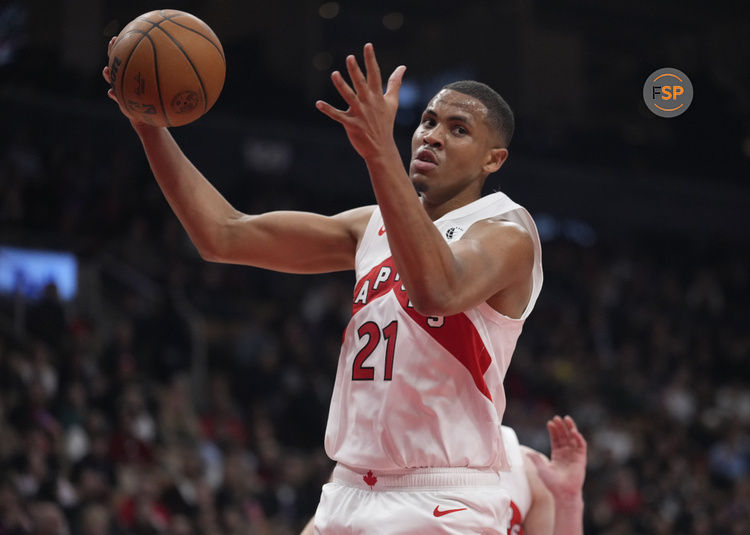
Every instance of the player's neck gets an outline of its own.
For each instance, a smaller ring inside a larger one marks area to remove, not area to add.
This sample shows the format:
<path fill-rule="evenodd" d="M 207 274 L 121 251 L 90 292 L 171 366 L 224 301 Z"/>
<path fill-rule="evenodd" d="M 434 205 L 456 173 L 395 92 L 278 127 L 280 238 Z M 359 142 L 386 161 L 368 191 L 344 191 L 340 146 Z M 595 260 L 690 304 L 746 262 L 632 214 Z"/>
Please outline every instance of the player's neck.
<path fill-rule="evenodd" d="M 445 215 L 453 211 L 477 200 L 481 197 L 481 192 L 476 192 L 465 190 L 458 195 L 446 200 L 434 200 L 428 195 L 422 195 L 421 200 L 423 207 L 432 221 L 436 221 Z"/>

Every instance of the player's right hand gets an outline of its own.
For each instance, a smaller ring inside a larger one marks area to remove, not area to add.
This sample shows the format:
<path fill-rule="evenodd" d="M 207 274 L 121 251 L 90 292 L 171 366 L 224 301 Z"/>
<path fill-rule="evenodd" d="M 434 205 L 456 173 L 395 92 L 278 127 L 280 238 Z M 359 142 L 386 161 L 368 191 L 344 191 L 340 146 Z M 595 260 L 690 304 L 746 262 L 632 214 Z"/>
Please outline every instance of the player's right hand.
<path fill-rule="evenodd" d="M 131 122 L 135 126 L 143 126 L 147 124 L 130 113 L 124 105 L 118 100 L 112 87 L 111 74 L 110 68 L 108 65 L 103 68 L 102 74 L 104 79 L 110 86 L 107 93 L 108 97 L 117 103 L 121 111 Z M 109 61 L 112 48 L 117 39 L 116 35 L 109 40 L 107 55 Z"/>

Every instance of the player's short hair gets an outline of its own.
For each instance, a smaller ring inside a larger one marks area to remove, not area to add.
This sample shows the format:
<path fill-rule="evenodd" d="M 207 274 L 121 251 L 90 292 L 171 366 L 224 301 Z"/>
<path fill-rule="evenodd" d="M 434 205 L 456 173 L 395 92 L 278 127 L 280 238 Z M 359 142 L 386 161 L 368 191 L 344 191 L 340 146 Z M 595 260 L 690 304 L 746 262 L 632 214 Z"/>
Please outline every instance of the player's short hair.
<path fill-rule="evenodd" d="M 488 112 L 487 118 L 491 127 L 495 130 L 506 149 L 510 144 L 514 131 L 515 125 L 515 121 L 513 112 L 508 104 L 499 93 L 484 83 L 472 80 L 462 80 L 446 84 L 443 89 L 453 90 L 470 96 L 477 99 L 487 108 Z"/>

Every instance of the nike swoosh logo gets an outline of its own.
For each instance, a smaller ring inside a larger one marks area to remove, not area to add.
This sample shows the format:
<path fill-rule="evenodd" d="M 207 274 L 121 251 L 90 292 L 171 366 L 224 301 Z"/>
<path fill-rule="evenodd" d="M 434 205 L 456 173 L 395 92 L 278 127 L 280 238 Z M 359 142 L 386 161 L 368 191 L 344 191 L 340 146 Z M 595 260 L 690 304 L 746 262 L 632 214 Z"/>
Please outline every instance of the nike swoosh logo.
<path fill-rule="evenodd" d="M 380 226 L 382 227 L 378 230 L 378 235 L 381 236 L 386 232 L 384 226 Z"/>
<path fill-rule="evenodd" d="M 449 509 L 441 511 L 439 510 L 439 506 L 436 506 L 432 514 L 436 517 L 440 517 L 445 515 L 448 514 L 466 510 L 468 509 L 466 508 Z"/>

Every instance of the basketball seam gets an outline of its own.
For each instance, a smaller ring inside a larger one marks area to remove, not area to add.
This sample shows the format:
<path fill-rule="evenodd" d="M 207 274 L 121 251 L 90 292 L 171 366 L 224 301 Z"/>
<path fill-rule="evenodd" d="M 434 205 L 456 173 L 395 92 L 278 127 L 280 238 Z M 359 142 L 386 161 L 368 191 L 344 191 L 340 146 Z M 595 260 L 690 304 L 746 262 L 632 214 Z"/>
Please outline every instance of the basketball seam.
<path fill-rule="evenodd" d="M 200 36 L 210 43 L 219 53 L 223 61 L 226 65 L 225 57 L 222 48 L 218 46 L 214 41 L 207 36 L 200 32 L 186 25 L 182 24 L 172 19 L 180 15 L 173 15 L 173 18 L 167 19 L 165 16 L 165 19 L 174 24 L 182 28 L 192 32 Z M 215 38 L 218 40 L 218 37 Z"/>
<path fill-rule="evenodd" d="M 218 45 L 210 38 L 197 30 L 183 24 L 177 23 L 174 19 L 180 16 L 190 16 L 188 13 L 182 12 L 175 13 L 169 16 L 164 15 L 164 10 L 159 10 L 159 15 L 163 16 L 163 20 L 167 20 L 185 29 L 193 32 L 199 35 L 208 41 L 215 48 L 216 48 L 226 66 L 226 61 L 222 47 Z M 217 41 L 219 41 L 218 36 L 213 34 Z"/>
<path fill-rule="evenodd" d="M 170 128 L 172 126 L 167 114 L 166 108 L 165 108 L 162 96 L 159 79 L 158 58 L 155 44 L 147 32 L 144 36 L 149 39 L 151 44 L 154 58 L 153 57 L 154 62 L 155 80 L 157 92 L 162 110 L 162 113 L 167 124 Z"/>
<path fill-rule="evenodd" d="M 154 59 L 155 80 L 159 97 L 159 101 L 165 121 L 170 128 L 172 126 L 167 114 L 162 95 L 159 81 L 158 62 L 156 48 L 154 42 L 148 34 L 155 28 L 159 28 L 175 45 L 183 54 L 191 66 L 200 84 L 203 93 L 204 107 L 204 114 L 208 109 L 208 96 L 202 78 L 191 59 L 179 43 L 168 31 L 161 27 L 161 22 L 168 21 L 182 28 L 192 32 L 200 36 L 211 44 L 219 53 L 223 63 L 226 65 L 225 57 L 221 46 L 216 44 L 213 40 L 202 33 L 190 27 L 172 20 L 187 13 L 181 12 L 175 13 L 168 16 L 164 14 L 163 10 L 159 10 L 158 13 L 162 18 L 162 20 L 155 22 L 146 18 L 140 18 L 136 20 L 150 24 L 152 26 L 146 30 L 132 30 L 132 33 L 138 33 L 142 34 L 140 38 L 131 48 L 127 58 L 122 67 L 122 72 L 120 84 L 121 94 L 124 98 L 124 75 L 130 60 L 135 50 L 144 38 L 148 38 L 152 48 Z M 215 36 L 218 42 L 218 37 Z"/>
<path fill-rule="evenodd" d="M 130 49 L 130 51 L 126 59 L 121 68 L 120 77 L 120 94 L 124 99 L 124 82 L 126 70 L 130 60 L 136 49 L 143 39 L 147 34 L 147 32 L 143 32 L 139 30 L 134 30 L 133 33 L 142 33 L 140 38 Z"/>
<path fill-rule="evenodd" d="M 189 56 L 182 46 L 168 31 L 164 29 L 160 26 L 157 26 L 166 36 L 170 38 L 175 45 L 180 50 L 187 60 L 191 66 L 200 84 L 203 93 L 204 107 L 204 114 L 208 109 L 208 98 L 204 83 L 197 69 Z"/>
<path fill-rule="evenodd" d="M 154 27 L 158 25 L 147 19 L 143 19 L 139 18 L 140 21 L 150 23 L 152 26 L 146 30 L 132 29 L 130 33 L 138 33 L 142 34 L 138 40 L 131 48 L 127 58 L 122 67 L 120 81 L 121 96 L 125 98 L 124 87 L 125 74 L 127 70 L 127 66 L 133 54 L 144 38 L 148 38 L 154 54 L 154 64 L 156 83 L 163 114 L 166 121 L 170 127 L 171 123 L 166 115 L 161 95 L 158 79 L 158 72 L 156 56 L 156 49 L 153 42 L 148 34 Z M 125 107 L 129 109 L 126 101 Z M 166 19 L 168 18 L 161 15 Z"/>
<path fill-rule="evenodd" d="M 170 20 L 178 16 L 180 16 L 185 13 L 184 12 L 180 12 L 174 13 L 168 16 L 164 14 L 164 10 L 160 9 L 159 11 L 158 9 L 158 14 L 163 17 L 163 20 Z M 160 20 L 159 23 L 161 22 Z"/>

